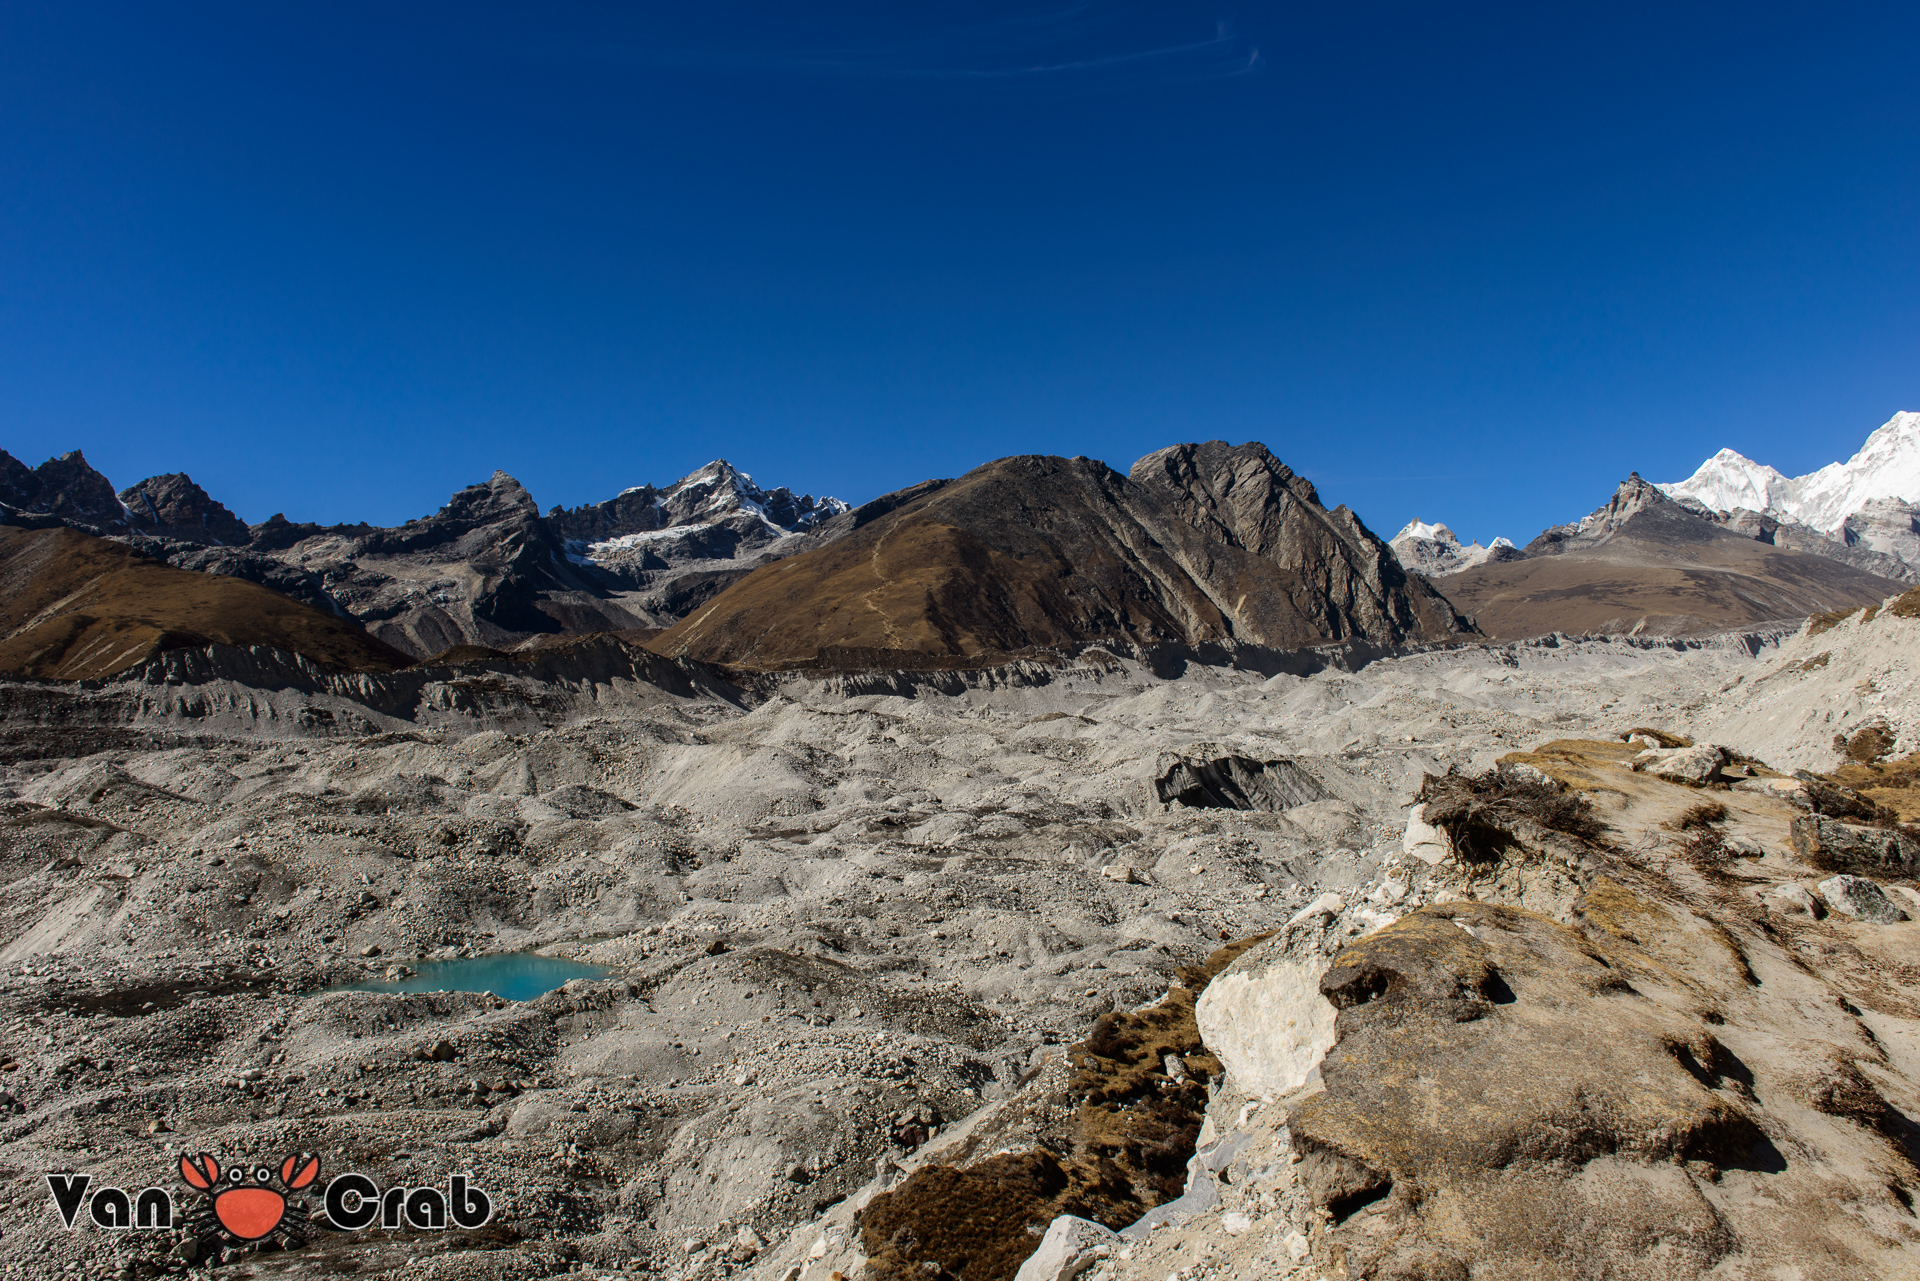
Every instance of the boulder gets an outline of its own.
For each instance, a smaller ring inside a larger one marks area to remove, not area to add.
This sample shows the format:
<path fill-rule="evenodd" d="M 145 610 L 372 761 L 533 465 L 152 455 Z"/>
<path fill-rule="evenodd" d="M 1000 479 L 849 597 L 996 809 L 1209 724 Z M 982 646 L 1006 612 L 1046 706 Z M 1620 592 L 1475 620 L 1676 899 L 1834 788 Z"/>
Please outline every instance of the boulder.
<path fill-rule="evenodd" d="M 1908 919 L 1906 913 L 1894 905 L 1880 885 L 1864 877 L 1842 874 L 1819 883 L 1818 889 L 1829 907 L 1838 913 L 1872 923 L 1891 924 Z"/>
<path fill-rule="evenodd" d="M 1732 784 L 1732 790 L 1772 796 L 1785 799 L 1791 799 L 1804 793 L 1806 786 L 1797 779 L 1772 777 L 1742 778 Z"/>
<path fill-rule="evenodd" d="M 1196 1005 L 1195 1016 L 1203 1043 L 1220 1061 L 1235 1088 L 1249 1096 L 1280 1097 L 1304 1085 L 1334 1041 L 1335 1008 L 1319 992 L 1319 981 L 1329 965 L 1316 943 L 1316 931 L 1289 929 L 1249 950 L 1210 982 Z M 1322 899 L 1301 914 L 1310 918 L 1324 904 Z"/>
<path fill-rule="evenodd" d="M 1759 895 L 1762 906 L 1774 913 L 1785 916 L 1800 916 L 1818 920 L 1825 915 L 1825 910 L 1819 899 L 1803 884 L 1796 882 L 1788 882 L 1764 890 Z"/>
<path fill-rule="evenodd" d="M 1713 781 L 1729 758 L 1725 749 L 1710 745 L 1677 748 L 1650 748 L 1633 757 L 1632 767 L 1637 772 L 1646 772 L 1662 778 L 1692 786 L 1703 786 Z"/>
<path fill-rule="evenodd" d="M 1014 1281 L 1072 1281 L 1113 1255 L 1119 1236 L 1097 1222 L 1071 1215 L 1062 1215 L 1053 1219 L 1037 1248 L 1025 1261 L 1015 1275 Z"/>
<path fill-rule="evenodd" d="M 1402 844 L 1402 852 L 1431 866 L 1437 865 L 1449 858 L 1450 850 L 1445 837 L 1437 828 L 1425 821 L 1426 804 L 1414 805 L 1409 812 Z"/>
<path fill-rule="evenodd" d="M 1789 835 L 1796 855 L 1810 865 L 1823 871 L 1905 877 L 1920 873 L 1920 843 L 1897 829 L 1861 826 L 1810 813 L 1793 819 Z"/>

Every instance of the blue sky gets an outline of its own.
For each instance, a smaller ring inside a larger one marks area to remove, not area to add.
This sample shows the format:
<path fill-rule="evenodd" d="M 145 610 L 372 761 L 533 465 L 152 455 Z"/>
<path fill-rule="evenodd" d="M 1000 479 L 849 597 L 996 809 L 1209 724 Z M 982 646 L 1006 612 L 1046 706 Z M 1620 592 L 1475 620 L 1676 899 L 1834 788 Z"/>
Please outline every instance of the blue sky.
<path fill-rule="evenodd" d="M 587 502 L 724 456 L 765 482 L 857 500 L 1013 452 L 1087 454 L 1117 465 L 1181 439 L 1260 440 L 1387 536 L 1413 516 L 1520 539 L 1597 506 L 1628 471 L 1675 480 L 1725 444 L 1795 475 L 1846 455 L 1895 410 L 1920 407 L 1920 121 L 1910 87 L 1920 16 L 1913 6 L 1058 4 L 567 3 L 123 5 L 20 0 L 0 8 L 0 445 L 30 463 L 77 446 L 119 484 L 184 469 L 246 518 L 402 521 L 500 466 L 524 480 L 543 505 Z"/>

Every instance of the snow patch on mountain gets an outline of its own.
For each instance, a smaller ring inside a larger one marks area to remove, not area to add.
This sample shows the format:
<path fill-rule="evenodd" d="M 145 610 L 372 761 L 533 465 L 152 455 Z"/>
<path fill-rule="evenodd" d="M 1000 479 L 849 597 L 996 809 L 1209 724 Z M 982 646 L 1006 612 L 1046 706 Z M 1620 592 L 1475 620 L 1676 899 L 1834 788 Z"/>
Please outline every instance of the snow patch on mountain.
<path fill-rule="evenodd" d="M 1920 504 L 1920 412 L 1899 412 L 1869 436 L 1861 449 L 1846 463 L 1835 462 L 1807 475 L 1792 478 L 1729 449 L 1722 449 L 1685 480 L 1657 486 L 1674 499 L 1691 499 L 1718 512 L 1742 509 L 1790 519 L 1830 535 L 1839 535 L 1849 519 L 1877 500 L 1896 500 L 1909 506 Z"/>
<path fill-rule="evenodd" d="M 1454 532 L 1443 524 L 1424 522 L 1415 518 L 1388 542 L 1404 568 L 1431 577 L 1441 577 L 1475 567 L 1492 559 L 1507 559 L 1503 553 L 1515 551 L 1514 542 L 1504 537 L 1496 537 L 1490 545 L 1484 546 L 1477 542 L 1463 546 Z"/>

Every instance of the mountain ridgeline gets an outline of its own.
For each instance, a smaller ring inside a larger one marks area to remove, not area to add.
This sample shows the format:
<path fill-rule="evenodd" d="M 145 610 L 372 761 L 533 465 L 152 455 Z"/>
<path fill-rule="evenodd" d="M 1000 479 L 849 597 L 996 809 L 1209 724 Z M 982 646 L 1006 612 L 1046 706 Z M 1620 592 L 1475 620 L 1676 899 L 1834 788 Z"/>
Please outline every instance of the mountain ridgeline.
<path fill-rule="evenodd" d="M 1001 458 L 952 481 L 930 483 L 855 511 L 843 525 L 822 528 L 831 541 L 754 571 L 654 642 L 663 653 L 761 669 L 883 665 L 912 659 L 966 665 L 1115 638 L 1146 646 L 1237 640 L 1281 649 L 1357 640 L 1385 646 L 1471 636 L 1474 627 L 1424 580 L 1406 574 L 1387 547 L 1346 508 L 1325 510 L 1313 488 L 1260 446 L 1213 443 L 1170 447 L 1139 460 L 1128 477 L 1093 459 L 1034 456 Z"/>
<path fill-rule="evenodd" d="M 525 487 L 504 472 L 455 493 L 437 513 L 396 526 L 296 523 L 280 513 L 251 526 L 182 473 L 157 476 L 118 492 L 77 450 L 32 469 L 0 450 L 0 524 L 22 534 L 62 531 L 59 542 L 12 539 L 15 592 L 0 594 L 0 640 L 8 670 L 66 678 L 196 641 L 291 648 L 323 666 L 372 671 L 440 656 L 531 649 L 565 637 L 604 632 L 667 655 L 753 671 L 974 668 L 1026 657 L 1052 660 L 1093 645 L 1286 651 L 1346 645 L 1377 653 L 1413 645 L 1566 633 L 1699 634 L 1879 602 L 1920 578 L 1920 510 L 1879 491 L 1908 484 L 1909 454 L 1920 455 L 1920 418 L 1904 415 L 1876 434 L 1852 470 L 1793 482 L 1718 458 L 1685 489 L 1629 479 L 1601 509 L 1517 548 L 1504 539 L 1464 547 L 1446 526 L 1412 522 L 1388 545 L 1344 505 L 1327 509 L 1313 486 L 1259 444 L 1183 443 L 1143 456 L 1125 475 L 1094 459 L 1027 455 L 997 459 L 954 479 L 932 479 L 859 505 L 763 486 L 720 459 L 667 486 L 636 485 L 603 502 L 541 510 Z M 1821 508 L 1832 532 L 1801 524 L 1789 511 L 1814 481 L 1844 495 Z M 1710 508 L 1700 497 L 1751 492 L 1764 510 Z M 58 604 L 48 585 L 84 583 L 79 605 Z M 260 591 L 213 590 L 204 579 L 242 580 Z M 74 540 L 106 540 L 113 553 Z"/>
<path fill-rule="evenodd" d="M 1344 507 L 1326 510 L 1314 489 L 1259 444 L 1175 445 L 1140 460 L 1127 477 L 1094 460 L 1023 456 L 994 461 L 956 480 L 928 481 L 859 506 L 760 486 L 721 460 L 667 487 L 636 486 L 603 503 L 541 512 L 526 489 L 504 472 L 455 494 L 437 514 L 396 526 L 298 524 L 279 514 L 250 527 L 183 475 L 157 477 L 118 493 L 77 451 L 32 470 L 0 453 L 0 522 L 30 529 L 63 526 L 124 545 L 170 567 L 248 580 L 367 636 L 385 664 L 393 651 L 416 660 L 455 650 L 522 648 L 548 637 L 607 631 L 677 654 L 756 669 L 876 664 L 956 666 L 1110 640 L 1150 645 L 1232 642 L 1290 649 L 1357 641 L 1381 648 L 1474 635 L 1473 626 Z M 158 635 L 207 635 L 206 625 L 173 626 L 144 598 L 142 622 Z M 266 641 L 237 619 L 222 634 L 244 644 Z M 352 655 L 334 644 L 323 660 L 336 665 Z"/>
<path fill-rule="evenodd" d="M 1515 639 L 1551 632 L 1680 635 L 1786 621 L 1836 609 L 1875 604 L 1906 589 L 1907 584 L 1835 559 L 1765 542 L 1701 516 L 1635 474 L 1620 485 L 1609 502 L 1579 522 L 1550 528 L 1527 544 L 1515 559 L 1489 562 L 1448 574 L 1442 581 L 1449 596 L 1474 615 L 1490 638 Z"/>

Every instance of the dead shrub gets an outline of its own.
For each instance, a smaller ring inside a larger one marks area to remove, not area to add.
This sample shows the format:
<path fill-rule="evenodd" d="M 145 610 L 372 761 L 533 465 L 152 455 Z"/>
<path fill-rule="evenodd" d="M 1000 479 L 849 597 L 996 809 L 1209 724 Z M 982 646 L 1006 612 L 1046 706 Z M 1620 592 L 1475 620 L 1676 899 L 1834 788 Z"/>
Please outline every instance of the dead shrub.
<path fill-rule="evenodd" d="M 1466 864 L 1489 865 L 1502 861 L 1508 850 L 1518 845 L 1516 830 L 1530 824 L 1569 835 L 1584 841 L 1597 841 L 1605 830 L 1587 798 L 1560 785 L 1497 768 L 1477 777 L 1461 775 L 1455 766 L 1445 776 L 1427 775 L 1417 799 L 1426 804 L 1425 820 L 1446 834 L 1457 859 Z"/>
<path fill-rule="evenodd" d="M 1710 827 L 1724 822 L 1728 816 L 1728 810 L 1724 804 L 1714 801 L 1706 801 L 1692 806 L 1671 822 L 1672 829 L 1683 832 Z"/>
<path fill-rule="evenodd" d="M 1712 827 L 1701 827 L 1678 847 L 1681 857 L 1696 868 L 1707 870 L 1723 868 L 1732 861 L 1733 854 L 1727 844 L 1723 833 Z"/>
<path fill-rule="evenodd" d="M 1881 720 L 1864 725 L 1850 737 L 1844 734 L 1834 736 L 1833 746 L 1849 759 L 1864 765 L 1872 764 L 1886 758 L 1893 750 L 1895 738 L 1890 726 Z"/>

